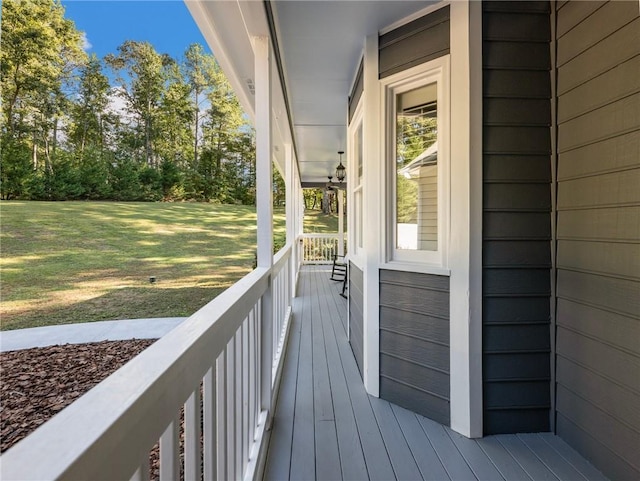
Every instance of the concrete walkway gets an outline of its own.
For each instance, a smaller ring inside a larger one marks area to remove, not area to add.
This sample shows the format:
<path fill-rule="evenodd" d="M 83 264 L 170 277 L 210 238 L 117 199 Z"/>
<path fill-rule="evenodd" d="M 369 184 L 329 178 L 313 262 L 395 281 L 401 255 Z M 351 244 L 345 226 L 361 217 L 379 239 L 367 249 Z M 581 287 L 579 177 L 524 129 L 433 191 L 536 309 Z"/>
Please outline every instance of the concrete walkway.
<path fill-rule="evenodd" d="M 0 352 L 12 351 L 37 347 L 43 347 L 55 345 L 87 343 L 108 340 L 149 339 L 160 338 L 186 319 L 184 316 L 179 318 L 162 318 L 103 321 L 41 327 L 7 331 L 0 331 Z"/>

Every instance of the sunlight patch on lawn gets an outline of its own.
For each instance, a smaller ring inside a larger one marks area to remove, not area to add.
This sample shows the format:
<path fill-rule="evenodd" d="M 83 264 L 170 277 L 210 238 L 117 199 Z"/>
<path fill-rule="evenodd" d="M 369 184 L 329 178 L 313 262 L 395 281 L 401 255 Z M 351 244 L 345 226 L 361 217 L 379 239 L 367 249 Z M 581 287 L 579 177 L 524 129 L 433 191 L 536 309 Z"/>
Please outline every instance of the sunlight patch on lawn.
<path fill-rule="evenodd" d="M 39 261 L 44 261 L 44 260 L 53 258 L 60 257 L 60 254 L 42 254 L 38 255 L 24 255 L 24 256 L 0 257 L 0 267 L 13 266 Z"/>

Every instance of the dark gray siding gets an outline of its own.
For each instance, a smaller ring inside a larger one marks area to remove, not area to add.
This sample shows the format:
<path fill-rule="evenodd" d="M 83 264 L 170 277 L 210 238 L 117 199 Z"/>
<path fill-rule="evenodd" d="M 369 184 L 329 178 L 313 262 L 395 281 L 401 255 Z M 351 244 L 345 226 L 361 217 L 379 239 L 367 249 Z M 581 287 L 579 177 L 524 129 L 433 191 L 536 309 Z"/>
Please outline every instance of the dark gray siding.
<path fill-rule="evenodd" d="M 356 266 L 350 262 L 349 267 L 349 334 L 350 343 L 361 377 L 363 372 L 363 272 Z"/>
<path fill-rule="evenodd" d="M 449 395 L 450 391 L 449 366 L 449 277 L 385 270 L 380 270 L 380 397 L 446 425 L 450 423 Z"/>
<path fill-rule="evenodd" d="M 640 307 L 640 23 L 638 1 L 611 1 L 607 2 L 568 2 L 557 10 L 557 121 L 558 125 L 557 192 L 556 413 L 557 433 L 612 479 L 640 479 Z"/>
<path fill-rule="evenodd" d="M 364 84 L 363 75 L 363 64 L 364 58 L 360 62 L 358 70 L 356 74 L 356 78 L 351 92 L 349 96 L 348 110 L 349 116 L 349 122 L 350 124 L 352 119 L 361 97 L 363 93 Z"/>
<path fill-rule="evenodd" d="M 546 2 L 483 2 L 483 182 L 483 370 L 484 430 L 486 434 L 549 431 L 550 391 L 551 198 L 551 148 L 550 5 Z"/>
<path fill-rule="evenodd" d="M 448 54 L 450 46 L 450 8 L 446 6 L 430 14 L 424 16 L 379 37 L 379 77 L 383 78 L 406 69 Z"/>

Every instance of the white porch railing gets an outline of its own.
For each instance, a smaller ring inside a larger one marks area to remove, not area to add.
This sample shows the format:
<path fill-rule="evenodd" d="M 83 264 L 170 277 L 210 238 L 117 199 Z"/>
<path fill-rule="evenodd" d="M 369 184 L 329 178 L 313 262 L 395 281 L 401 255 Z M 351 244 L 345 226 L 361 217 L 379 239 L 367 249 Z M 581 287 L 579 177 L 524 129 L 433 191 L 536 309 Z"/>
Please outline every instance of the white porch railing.
<path fill-rule="evenodd" d="M 339 234 L 303 234 L 299 237 L 301 244 L 301 259 L 303 264 L 332 264 L 335 255 L 339 253 L 339 247 L 340 238 Z M 345 235 L 342 241 L 344 244 Z"/>
<path fill-rule="evenodd" d="M 160 444 L 160 479 L 202 479 L 209 480 L 254 479 L 259 475 L 265 429 L 269 414 L 260 392 L 274 393 L 291 317 L 291 278 L 292 246 L 288 245 L 275 256 L 273 269 L 257 268 L 150 347 L 8 451 L 1 458 L 0 478 L 8 480 L 80 479 L 93 480 L 148 480 L 150 475 L 149 453 L 156 443 Z M 273 304 L 273 317 L 265 315 L 263 306 Z M 272 362 L 272 369 L 261 369 L 264 362 Z M 184 436 L 181 442 L 180 425 L 184 425 Z M 269 339 L 263 338 L 264 333 L 272 333 Z M 273 354 L 264 359 L 268 350 Z"/>

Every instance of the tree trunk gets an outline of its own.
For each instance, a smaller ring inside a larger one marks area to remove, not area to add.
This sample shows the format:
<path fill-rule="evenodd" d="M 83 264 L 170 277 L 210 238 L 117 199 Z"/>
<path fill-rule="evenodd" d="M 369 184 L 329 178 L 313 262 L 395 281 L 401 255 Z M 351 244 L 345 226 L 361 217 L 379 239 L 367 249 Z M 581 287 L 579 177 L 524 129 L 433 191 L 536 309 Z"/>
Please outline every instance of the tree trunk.
<path fill-rule="evenodd" d="M 199 94 L 196 89 L 195 96 L 195 103 L 196 107 L 195 112 L 194 145 L 194 157 L 193 166 L 196 171 L 198 167 L 198 132 L 199 127 L 198 123 L 199 119 L 199 111 L 198 100 Z"/>
<path fill-rule="evenodd" d="M 37 142 L 37 138 L 35 128 L 33 132 L 32 147 L 32 161 L 33 169 L 35 172 L 38 168 L 38 161 Z"/>

